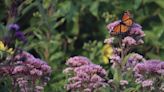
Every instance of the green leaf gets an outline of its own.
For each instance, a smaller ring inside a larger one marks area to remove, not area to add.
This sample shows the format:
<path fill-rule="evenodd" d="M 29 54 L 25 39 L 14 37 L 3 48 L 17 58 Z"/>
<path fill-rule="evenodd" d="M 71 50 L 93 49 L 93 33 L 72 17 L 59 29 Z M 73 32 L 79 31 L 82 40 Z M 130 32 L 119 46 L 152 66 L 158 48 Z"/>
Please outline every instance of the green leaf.
<path fill-rule="evenodd" d="M 119 68 L 115 68 L 114 71 L 114 79 L 118 84 L 120 82 L 121 78 L 121 70 Z"/>
<path fill-rule="evenodd" d="M 73 17 L 73 23 L 72 34 L 77 35 L 79 32 L 79 15 L 77 13 L 77 15 Z"/>
<path fill-rule="evenodd" d="M 54 60 L 62 58 L 64 54 L 63 52 L 57 52 L 55 53 L 51 56 L 49 60 L 52 61 L 57 62 L 55 61 Z"/>
<path fill-rule="evenodd" d="M 164 11 L 162 9 L 158 15 L 161 20 L 163 23 L 164 26 Z"/>
<path fill-rule="evenodd" d="M 123 92 L 136 92 L 135 88 L 129 88 L 125 89 L 125 91 Z"/>
<path fill-rule="evenodd" d="M 134 0 L 135 4 L 134 5 L 134 9 L 138 9 L 142 2 L 142 0 Z"/>
<path fill-rule="evenodd" d="M 52 0 L 43 0 L 43 7 L 47 9 L 50 5 Z"/>
<path fill-rule="evenodd" d="M 24 15 L 26 14 L 35 7 L 37 6 L 37 3 L 35 2 L 30 4 L 28 5 L 30 6 L 28 6 L 21 11 L 21 14 Z M 19 7 L 21 8 L 23 7 Z M 20 9 L 20 10 L 21 10 L 22 9 Z"/>
<path fill-rule="evenodd" d="M 97 1 L 93 2 L 89 10 L 90 10 L 91 13 L 96 17 L 98 17 L 98 11 L 99 3 L 100 2 Z"/>
<path fill-rule="evenodd" d="M 164 0 L 155 0 L 154 2 L 158 4 L 161 8 L 164 8 Z"/>
<path fill-rule="evenodd" d="M 146 57 L 147 56 L 152 59 L 160 59 L 161 57 L 160 56 L 155 54 L 151 52 L 147 52 L 149 53 L 146 53 Z"/>
<path fill-rule="evenodd" d="M 3 0 L 5 1 L 5 5 L 8 7 L 10 7 L 10 6 L 12 2 L 11 0 Z"/>

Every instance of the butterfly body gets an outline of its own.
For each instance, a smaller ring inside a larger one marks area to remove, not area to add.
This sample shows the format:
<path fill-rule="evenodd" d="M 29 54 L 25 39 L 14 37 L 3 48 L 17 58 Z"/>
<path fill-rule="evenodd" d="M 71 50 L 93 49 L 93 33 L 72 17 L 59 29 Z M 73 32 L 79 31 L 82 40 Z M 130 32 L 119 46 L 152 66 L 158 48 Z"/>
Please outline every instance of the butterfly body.
<path fill-rule="evenodd" d="M 110 34 L 111 32 L 111 35 L 115 35 L 127 33 L 132 26 L 133 24 L 133 20 L 130 13 L 127 11 L 125 12 L 124 13 L 121 20 L 118 24 L 114 26 L 113 30 L 111 30 Z"/>

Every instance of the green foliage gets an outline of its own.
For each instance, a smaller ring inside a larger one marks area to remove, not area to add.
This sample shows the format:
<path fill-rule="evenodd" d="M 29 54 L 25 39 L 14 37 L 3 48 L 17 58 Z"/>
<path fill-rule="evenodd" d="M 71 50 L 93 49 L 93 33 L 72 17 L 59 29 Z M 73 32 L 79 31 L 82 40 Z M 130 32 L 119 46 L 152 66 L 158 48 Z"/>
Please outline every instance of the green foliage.
<path fill-rule="evenodd" d="M 84 47 L 84 51 L 83 56 L 88 56 L 89 59 L 95 63 L 99 64 L 103 62 L 101 58 L 102 54 L 102 49 L 103 45 L 102 42 L 92 41 L 94 42 L 89 41 L 89 42 L 84 44 L 83 49 Z"/>
<path fill-rule="evenodd" d="M 135 21 L 142 25 L 143 29 L 146 34 L 145 41 L 145 45 L 135 52 L 143 53 L 147 58 L 155 58 L 164 60 L 164 39 L 163 41 L 164 35 L 164 0 L 79 0 L 81 1 L 75 0 L 20 0 L 20 3 L 15 7 L 17 10 L 17 16 L 13 17 L 6 16 L 7 12 L 11 7 L 11 4 L 15 2 L 19 3 L 19 0 L 5 0 L 0 2 L 0 22 L 1 20 L 0 27 L 0 36 L 2 32 L 1 30 L 5 28 L 4 24 L 8 24 L 12 22 L 15 22 L 21 25 L 21 30 L 26 33 L 29 42 L 25 48 L 30 51 L 37 56 L 45 60 L 52 66 L 53 70 L 50 81 L 48 85 L 45 89 L 45 92 L 63 92 L 64 89 L 65 77 L 62 73 L 62 71 L 65 66 L 65 62 L 70 56 L 79 55 L 84 55 L 88 57 L 96 63 L 100 64 L 102 59 L 102 55 L 101 50 L 103 46 L 103 41 L 108 35 L 107 29 L 104 27 L 109 23 L 119 18 L 115 16 L 120 16 L 123 11 L 128 10 L 132 12 Z M 129 92 L 136 89 L 130 88 L 125 92 Z"/>

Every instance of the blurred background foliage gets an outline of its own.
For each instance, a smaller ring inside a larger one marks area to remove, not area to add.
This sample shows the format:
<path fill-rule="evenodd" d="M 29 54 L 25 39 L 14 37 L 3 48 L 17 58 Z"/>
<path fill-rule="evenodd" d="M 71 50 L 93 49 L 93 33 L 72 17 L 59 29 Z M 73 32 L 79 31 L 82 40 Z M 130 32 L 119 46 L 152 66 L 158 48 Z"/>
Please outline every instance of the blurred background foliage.
<path fill-rule="evenodd" d="M 121 14 L 126 10 L 130 10 L 133 15 L 134 20 L 138 23 L 141 24 L 146 35 L 144 39 L 146 44 L 135 49 L 134 48 L 134 52 L 137 52 L 143 55 L 148 59 L 159 59 L 164 60 L 164 6 L 164 0 L 0 0 L 0 31 L 3 30 L 6 25 L 12 23 L 16 23 L 20 25 L 22 31 L 25 32 L 26 36 L 28 39 L 28 43 L 24 49 L 29 51 L 36 57 L 42 58 L 48 62 L 52 66 L 53 70 L 50 81 L 46 88 L 45 87 L 45 92 L 64 92 L 64 83 L 66 82 L 65 77 L 62 73 L 63 68 L 65 67 L 65 63 L 67 59 L 71 56 L 78 55 L 83 55 L 89 57 L 93 62 L 104 66 L 108 66 L 103 63 L 102 57 L 103 53 L 102 51 L 103 45 L 103 40 L 109 36 L 106 27 L 107 24 L 120 18 Z M 109 69 L 108 67 L 105 69 Z"/>

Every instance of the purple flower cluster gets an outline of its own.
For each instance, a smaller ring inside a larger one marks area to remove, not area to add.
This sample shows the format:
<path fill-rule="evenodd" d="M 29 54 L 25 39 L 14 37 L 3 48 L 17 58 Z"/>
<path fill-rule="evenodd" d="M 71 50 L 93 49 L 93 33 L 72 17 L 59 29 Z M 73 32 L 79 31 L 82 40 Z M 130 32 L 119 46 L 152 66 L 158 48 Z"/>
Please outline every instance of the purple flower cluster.
<path fill-rule="evenodd" d="M 66 63 L 66 65 L 70 66 L 71 67 L 79 67 L 79 66 L 91 64 L 91 61 L 87 58 L 83 56 L 75 56 L 73 57 L 68 59 Z"/>
<path fill-rule="evenodd" d="M 14 87 L 17 87 L 18 85 L 19 89 L 20 87 L 19 92 L 34 92 L 32 91 L 37 92 L 42 92 L 44 90 L 43 86 L 33 84 L 29 85 L 30 82 L 28 81 L 31 80 L 29 77 L 18 77 L 18 79 L 17 77 L 13 83 Z"/>
<path fill-rule="evenodd" d="M 119 33 L 113 36 L 112 33 L 113 30 L 115 26 L 117 26 L 120 22 L 122 20 L 118 20 L 118 21 L 113 22 L 107 25 L 107 29 L 109 30 L 109 35 L 110 33 L 111 37 L 107 39 L 106 38 L 104 42 L 112 45 L 114 50 L 113 55 L 111 59 L 112 64 L 113 62 L 113 67 L 122 66 L 121 64 L 123 60 L 124 56 L 126 56 L 126 55 L 131 48 L 138 45 L 142 44 L 145 42 L 142 39 L 143 36 L 145 35 L 143 31 L 142 32 L 142 27 L 138 24 L 137 23 L 133 23 L 131 27 L 129 27 L 129 28 L 125 35 L 119 34 Z M 118 48 L 117 46 L 116 44 L 118 44 Z M 130 64 L 129 62 L 130 60 L 127 62 Z M 123 36 L 120 36 L 121 35 Z"/>
<path fill-rule="evenodd" d="M 136 35 L 137 37 L 137 35 L 141 37 L 144 37 L 145 35 L 146 34 L 142 31 L 142 27 L 138 24 L 137 23 L 133 24 L 133 25 L 130 32 L 129 31 L 129 35 Z"/>
<path fill-rule="evenodd" d="M 125 46 L 132 46 L 137 45 L 136 40 L 129 36 L 125 37 L 122 41 L 122 45 Z"/>
<path fill-rule="evenodd" d="M 26 37 L 25 37 L 24 33 L 19 30 L 20 29 L 19 25 L 15 24 L 12 24 L 8 25 L 9 32 L 10 30 L 11 32 L 14 36 L 16 38 L 24 43 L 28 42 L 27 41 Z M 13 39 L 12 37 L 11 39 Z"/>
<path fill-rule="evenodd" d="M 10 24 L 9 26 L 8 24 L 8 29 L 12 31 L 17 31 L 21 28 L 16 24 Z"/>
<path fill-rule="evenodd" d="M 124 46 L 128 46 L 126 47 L 131 46 L 142 44 L 144 43 L 142 39 L 142 37 L 146 36 L 145 35 L 143 31 L 142 32 L 142 27 L 138 24 L 137 23 L 133 23 L 133 24 L 130 28 L 129 26 L 129 31 L 127 32 L 125 37 L 122 38 L 122 45 Z M 107 30 L 108 28 L 109 32 L 111 35 L 112 37 L 111 31 L 112 33 L 113 28 L 120 23 L 120 19 L 119 21 L 116 21 L 107 25 Z M 110 43 L 111 43 L 113 38 L 111 39 L 105 40 L 105 42 Z M 116 34 L 119 35 L 121 34 Z"/>
<path fill-rule="evenodd" d="M 104 43 L 111 44 L 113 44 L 114 40 L 114 37 L 110 37 L 110 38 L 104 40 Z"/>
<path fill-rule="evenodd" d="M 157 84 L 154 82 L 156 82 L 155 78 L 156 79 L 161 76 L 164 76 L 164 62 L 159 60 L 147 60 L 147 61 L 140 63 L 137 64 L 134 68 L 135 75 L 136 79 L 136 82 L 141 84 L 143 88 L 144 87 L 152 87 L 153 84 Z"/>
<path fill-rule="evenodd" d="M 40 59 L 34 57 L 30 54 L 26 52 L 23 52 L 15 56 L 15 60 L 18 61 L 15 63 L 21 64 L 15 67 L 14 68 L 12 74 L 19 74 L 19 73 L 27 75 L 36 76 L 42 76 L 47 75 L 51 73 L 51 67 L 44 61 Z M 21 60 L 22 58 L 26 60 L 22 61 Z"/>
<path fill-rule="evenodd" d="M 120 85 L 125 86 L 123 85 L 128 85 L 128 81 L 126 80 L 121 80 L 120 83 Z"/>
<path fill-rule="evenodd" d="M 122 46 L 125 46 L 123 47 L 128 46 L 126 47 L 133 46 L 143 44 L 145 42 L 143 40 L 139 38 L 139 39 L 134 38 L 130 36 L 125 37 L 122 41 Z"/>
<path fill-rule="evenodd" d="M 93 92 L 93 90 L 94 90 L 107 85 L 107 83 L 105 83 L 105 79 L 104 79 L 107 74 L 106 72 L 101 66 L 91 63 L 91 61 L 85 57 L 81 56 L 76 56 L 71 58 L 70 57 L 66 63 L 69 67 L 64 70 L 64 72 L 68 74 L 71 73 L 70 70 L 73 72 L 73 76 L 67 80 L 69 80 L 69 81 L 67 85 L 66 84 L 66 89 L 68 90 L 75 91 L 89 92 Z"/>
<path fill-rule="evenodd" d="M 144 80 L 142 83 L 142 87 L 149 87 L 153 86 L 153 81 L 149 79 L 148 80 Z"/>
<path fill-rule="evenodd" d="M 120 66 L 121 62 L 121 57 L 119 55 L 115 54 L 116 55 L 111 56 L 111 58 L 110 62 L 112 63 L 112 67 L 114 68 Z"/>
<path fill-rule="evenodd" d="M 25 78 L 19 77 L 21 78 L 17 78 L 15 83 L 17 84 L 15 85 L 18 85 L 20 89 L 20 92 L 26 92 L 31 90 L 28 88 L 28 82 Z"/>
<path fill-rule="evenodd" d="M 138 74 L 144 75 L 144 74 L 148 73 L 149 74 L 153 74 L 164 75 L 164 71 L 163 73 L 164 69 L 164 62 L 157 60 L 147 60 L 147 61 L 140 63 L 137 64 L 134 68 L 135 73 Z"/>
<path fill-rule="evenodd" d="M 144 62 L 145 60 L 143 56 L 137 53 L 133 53 L 128 59 L 127 64 L 126 62 L 126 66 L 127 70 L 129 70 L 133 69 L 136 65 L 137 64 L 141 62 Z"/>
<path fill-rule="evenodd" d="M 35 88 L 35 92 L 43 92 L 43 89 L 45 89 L 41 86 L 36 86 Z"/>
<path fill-rule="evenodd" d="M 30 85 L 34 85 L 36 86 L 35 90 L 38 90 L 35 92 L 40 92 L 37 86 L 38 86 L 38 85 L 34 83 L 37 81 L 38 83 L 40 80 L 41 84 L 38 84 L 44 86 L 46 85 L 44 84 L 46 84 L 48 80 L 45 80 L 50 75 L 51 71 L 51 67 L 44 61 L 37 58 L 36 58 L 32 55 L 27 52 L 24 51 L 18 54 L 13 58 L 10 60 L 12 60 L 12 64 L 10 65 L 1 66 L 0 69 L 0 74 L 4 76 L 6 75 L 11 76 L 12 79 L 15 80 L 13 84 L 14 84 L 15 87 L 17 85 L 19 88 L 20 86 L 20 91 L 23 92 L 32 92 L 27 90 L 31 90 L 33 89 L 30 89 L 34 87 L 28 87 L 31 86 L 28 84 L 33 83 Z"/>

